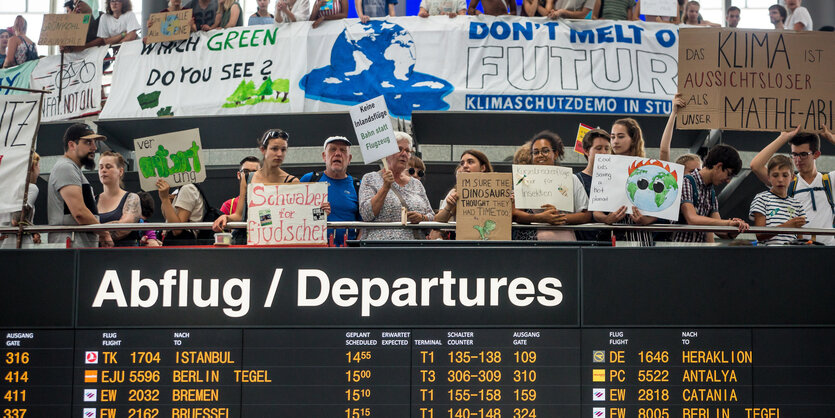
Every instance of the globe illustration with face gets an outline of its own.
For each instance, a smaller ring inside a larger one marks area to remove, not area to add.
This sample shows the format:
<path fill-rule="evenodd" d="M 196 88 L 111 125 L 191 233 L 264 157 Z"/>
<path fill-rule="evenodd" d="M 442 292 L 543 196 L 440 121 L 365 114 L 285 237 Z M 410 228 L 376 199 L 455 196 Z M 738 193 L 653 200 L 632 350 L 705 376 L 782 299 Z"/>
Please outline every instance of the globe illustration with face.
<path fill-rule="evenodd" d="M 677 174 L 669 165 L 657 160 L 637 160 L 629 166 L 629 175 L 626 183 L 627 195 L 632 204 L 643 212 L 658 212 L 667 209 L 675 202 L 679 192 L 679 187 L 677 181 Z"/>

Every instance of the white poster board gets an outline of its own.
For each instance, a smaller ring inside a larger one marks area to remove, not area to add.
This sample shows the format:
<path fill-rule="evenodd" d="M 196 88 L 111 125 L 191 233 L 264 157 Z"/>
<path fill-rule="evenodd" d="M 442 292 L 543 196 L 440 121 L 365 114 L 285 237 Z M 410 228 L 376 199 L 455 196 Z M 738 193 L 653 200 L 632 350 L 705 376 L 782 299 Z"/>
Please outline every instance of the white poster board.
<path fill-rule="evenodd" d="M 198 129 L 187 130 L 134 139 L 134 147 L 139 169 L 140 188 L 146 191 L 156 190 L 156 181 L 161 178 L 166 180 L 173 187 L 193 183 L 200 183 L 206 180 L 206 170 L 202 162 L 202 146 Z"/>
<path fill-rule="evenodd" d="M 684 173 L 684 165 L 637 157 L 598 154 L 595 159 L 589 207 L 590 211 L 614 212 L 623 206 L 627 206 L 627 212 L 631 214 L 633 206 L 637 207 L 642 214 L 670 220 L 678 220 L 681 200 L 681 189 Z"/>
<path fill-rule="evenodd" d="M 24 187 L 27 183 L 28 161 L 39 122 L 38 111 L 40 95 L 34 94 L 0 96 L 0 213 L 9 213 L 21 210 L 24 196 Z"/>
<path fill-rule="evenodd" d="M 515 207 L 521 209 L 539 209 L 546 204 L 550 204 L 560 211 L 574 212 L 574 197 L 573 192 L 574 182 L 572 169 L 567 167 L 538 165 L 513 165 L 513 186 L 515 202 Z"/>
<path fill-rule="evenodd" d="M 380 96 L 368 101 L 351 107 L 349 111 L 365 164 L 371 163 L 397 153 L 399 149 L 395 138 L 394 131 L 384 97 Z"/>
<path fill-rule="evenodd" d="M 640 9 L 640 13 L 645 15 L 660 16 L 667 16 L 671 17 L 676 16 L 677 12 L 678 12 L 676 0 L 641 0 Z"/>
<path fill-rule="evenodd" d="M 328 199 L 328 184 L 323 182 L 315 183 L 279 184 L 249 184 L 247 191 L 247 245 L 327 245 L 327 218 L 321 206 Z"/>

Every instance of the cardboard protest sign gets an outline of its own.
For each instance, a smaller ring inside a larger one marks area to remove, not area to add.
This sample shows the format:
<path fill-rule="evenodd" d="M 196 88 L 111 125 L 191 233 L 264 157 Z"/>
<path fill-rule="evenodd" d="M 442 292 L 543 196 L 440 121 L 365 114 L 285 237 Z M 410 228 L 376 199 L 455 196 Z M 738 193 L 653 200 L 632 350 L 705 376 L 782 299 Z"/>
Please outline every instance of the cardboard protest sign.
<path fill-rule="evenodd" d="M 247 245 L 283 245 L 316 244 L 327 245 L 327 217 L 321 206 L 328 199 L 328 183 L 313 183 L 281 184 L 249 184 L 247 191 Z"/>
<path fill-rule="evenodd" d="M 574 212 L 574 198 L 573 194 L 574 184 L 574 178 L 571 168 L 556 166 L 534 165 L 513 165 L 513 186 L 516 207 L 522 209 L 539 209 L 546 204 L 550 204 L 559 210 L 570 212 Z"/>
<path fill-rule="evenodd" d="M 187 130 L 134 139 L 134 146 L 139 168 L 140 187 L 145 191 L 156 190 L 156 181 L 161 178 L 166 180 L 172 187 L 186 184 L 203 182 L 206 178 L 206 172 L 202 162 L 202 146 L 198 129 Z"/>
<path fill-rule="evenodd" d="M 184 9 L 176 12 L 158 13 L 151 14 L 148 23 L 148 32 L 146 38 L 150 43 L 188 39 L 191 32 L 192 9 Z"/>
<path fill-rule="evenodd" d="M 589 207 L 590 211 L 614 212 L 622 206 L 627 206 L 627 212 L 631 214 L 633 206 L 637 207 L 642 214 L 670 220 L 678 220 L 684 171 L 684 165 L 637 157 L 597 154 L 595 159 Z"/>
<path fill-rule="evenodd" d="M 508 173 L 459 173 L 456 188 L 458 195 L 456 210 L 456 240 L 511 240 L 512 206 L 511 195 L 513 191 L 512 174 Z"/>
<path fill-rule="evenodd" d="M 91 19 L 91 15 L 73 14 L 45 14 L 44 17 L 38 44 L 43 45 L 78 46 L 85 46 L 88 29 Z"/>
<path fill-rule="evenodd" d="M 379 96 L 366 102 L 350 107 L 350 114 L 365 164 L 369 164 L 393 154 L 397 153 L 399 149 L 395 137 L 385 100 L 383 96 Z"/>
<path fill-rule="evenodd" d="M 640 9 L 640 13 L 645 15 L 660 16 L 668 16 L 672 17 L 677 15 L 678 12 L 676 0 L 641 0 Z"/>
<path fill-rule="evenodd" d="M 586 133 L 593 129 L 595 129 L 588 125 L 582 124 L 579 124 L 577 135 L 575 140 L 574 151 L 580 154 L 585 155 L 582 144 L 583 139 Z"/>
<path fill-rule="evenodd" d="M 677 119 L 679 129 L 723 129 L 761 131 L 787 131 L 799 125 L 803 131 L 819 131 L 823 124 L 833 129 L 835 94 L 835 80 L 832 76 L 835 60 L 832 47 L 835 35 L 827 32 L 806 32 L 711 28 L 682 28 L 680 32 L 679 55 L 679 92 L 683 94 L 687 106 L 679 112 Z"/>
<path fill-rule="evenodd" d="M 9 213 L 21 210 L 24 196 L 24 188 L 27 183 L 28 164 L 33 142 L 39 122 L 38 111 L 40 97 L 36 94 L 0 96 L 0 213 Z"/>

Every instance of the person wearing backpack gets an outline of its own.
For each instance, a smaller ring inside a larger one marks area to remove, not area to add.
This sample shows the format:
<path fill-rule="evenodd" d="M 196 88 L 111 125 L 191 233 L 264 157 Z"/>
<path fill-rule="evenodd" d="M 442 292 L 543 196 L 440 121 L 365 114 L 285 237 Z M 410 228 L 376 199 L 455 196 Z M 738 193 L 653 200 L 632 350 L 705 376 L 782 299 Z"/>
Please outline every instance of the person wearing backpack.
<path fill-rule="evenodd" d="M 3 68 L 10 68 L 39 58 L 35 43 L 26 36 L 27 24 L 26 20 L 19 14 L 15 20 L 13 28 L 15 36 L 9 39 Z"/>
<path fill-rule="evenodd" d="M 736 149 L 728 145 L 720 144 L 710 149 L 704 161 L 704 167 L 686 175 L 682 184 L 681 197 L 680 223 L 685 223 L 690 225 L 733 226 L 739 228 L 737 233 L 720 234 L 732 239 L 738 234 L 748 230 L 749 226 L 744 220 L 737 218 L 721 219 L 714 186 L 729 183 L 732 178 L 740 172 L 742 165 L 740 157 Z M 673 234 L 673 242 L 692 242 L 703 243 L 708 241 L 708 234 L 704 232 L 683 231 Z"/>
<path fill-rule="evenodd" d="M 819 173 L 815 162 L 820 156 L 820 135 L 815 133 L 801 133 L 799 126 L 790 132 L 783 132 L 757 155 L 751 162 L 751 169 L 763 183 L 770 187 L 766 164 L 775 153 L 788 142 L 790 146 L 790 154 L 798 172 L 793 178 L 788 188 L 788 196 L 794 196 L 803 203 L 807 223 L 804 227 L 811 228 L 833 228 L 835 224 L 835 204 L 832 199 L 835 194 L 832 183 L 835 176 L 835 171 L 824 173 Z M 807 235 L 802 239 L 812 239 L 827 245 L 835 245 L 835 239 L 832 235 L 811 237 Z M 835 146 L 835 136 L 826 126 L 822 126 L 822 136 Z"/>
<path fill-rule="evenodd" d="M 345 136 L 331 136 L 325 140 L 322 155 L 325 165 L 325 172 L 314 172 L 308 173 L 301 177 L 300 182 L 328 182 L 328 199 L 331 211 L 328 217 L 328 221 L 359 221 L 358 194 L 360 179 L 355 178 L 348 174 L 347 170 L 351 161 L 350 142 Z M 346 240 L 357 240 L 357 229 L 327 229 L 328 236 L 333 238 L 334 245 L 344 247 Z"/>

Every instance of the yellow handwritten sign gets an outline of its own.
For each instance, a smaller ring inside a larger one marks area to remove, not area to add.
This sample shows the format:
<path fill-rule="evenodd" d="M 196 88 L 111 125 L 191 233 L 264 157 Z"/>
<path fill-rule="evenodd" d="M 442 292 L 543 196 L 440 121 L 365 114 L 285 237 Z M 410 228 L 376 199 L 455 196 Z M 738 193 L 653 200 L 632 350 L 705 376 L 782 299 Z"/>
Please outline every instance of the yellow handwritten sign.
<path fill-rule="evenodd" d="M 81 46 L 85 45 L 89 25 L 91 19 L 91 15 L 74 14 L 45 14 L 38 44 L 43 45 L 76 46 Z"/>
<path fill-rule="evenodd" d="M 835 64 L 835 34 L 828 32 L 804 32 L 765 30 L 745 30 L 722 28 L 684 28 L 680 30 L 678 83 L 687 105 L 678 115 L 678 128 L 683 129 L 723 129 L 757 131 L 787 131 L 799 125 L 804 132 L 818 131 L 823 124 L 833 129 L 835 94 L 835 78 L 831 75 Z"/>
<path fill-rule="evenodd" d="M 152 14 L 149 18 L 147 40 L 152 43 L 160 42 L 181 40 L 189 38 L 191 31 L 192 9 L 186 9 L 174 12 Z"/>

